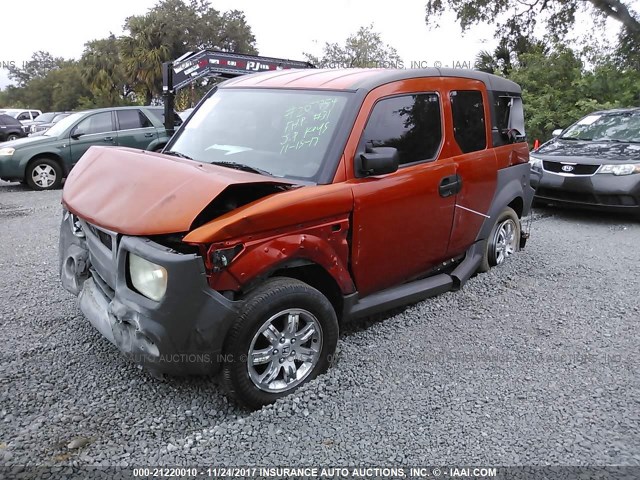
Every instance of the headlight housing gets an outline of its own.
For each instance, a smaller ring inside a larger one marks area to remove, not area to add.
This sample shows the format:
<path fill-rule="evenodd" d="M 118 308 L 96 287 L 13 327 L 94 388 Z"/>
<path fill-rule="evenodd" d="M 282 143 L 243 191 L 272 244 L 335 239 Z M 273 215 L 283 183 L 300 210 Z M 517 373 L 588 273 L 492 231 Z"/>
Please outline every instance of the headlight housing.
<path fill-rule="evenodd" d="M 612 174 L 618 176 L 628 175 L 636 173 L 640 173 L 640 164 L 604 164 L 606 165 L 601 165 L 597 171 L 597 173 L 602 174 Z"/>
<path fill-rule="evenodd" d="M 233 247 L 224 249 L 217 249 L 211 248 L 210 255 L 212 268 L 214 272 L 219 272 L 225 269 L 233 260 L 244 248 L 242 244 L 238 244 Z"/>
<path fill-rule="evenodd" d="M 128 256 L 129 266 L 129 272 L 132 285 L 139 293 L 155 301 L 160 301 L 164 296 L 166 292 L 168 275 L 166 269 L 130 252 Z"/>
<path fill-rule="evenodd" d="M 15 150 L 14 148 L 10 147 L 3 147 L 5 148 L 0 148 L 0 156 L 11 156 L 14 154 Z"/>
<path fill-rule="evenodd" d="M 542 170 L 543 168 L 543 163 L 541 159 L 535 156 L 531 155 L 530 155 L 529 159 L 529 163 L 531 167 L 537 170 Z"/>

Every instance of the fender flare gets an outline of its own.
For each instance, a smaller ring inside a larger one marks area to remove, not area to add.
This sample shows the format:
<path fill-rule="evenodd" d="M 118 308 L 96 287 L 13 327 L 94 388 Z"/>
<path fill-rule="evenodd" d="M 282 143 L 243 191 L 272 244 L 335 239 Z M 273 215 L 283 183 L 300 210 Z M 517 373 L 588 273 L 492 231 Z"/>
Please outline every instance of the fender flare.
<path fill-rule="evenodd" d="M 266 242 L 255 246 L 239 255 L 227 268 L 226 273 L 234 278 L 243 288 L 247 285 L 268 277 L 273 272 L 284 268 L 308 264 L 321 266 L 333 279 L 344 295 L 355 292 L 355 288 L 346 263 L 348 259 L 348 246 L 345 245 L 345 252 L 337 252 L 330 242 L 315 235 L 304 233 L 299 233 L 272 239 Z M 252 280 L 248 282 L 242 282 L 243 277 L 248 271 L 252 272 L 245 276 Z"/>
<path fill-rule="evenodd" d="M 491 205 L 487 214 L 488 216 L 483 223 L 476 238 L 476 242 L 487 239 L 492 229 L 496 219 L 507 206 L 516 199 L 520 198 L 523 203 L 522 217 L 526 216 L 529 212 L 534 192 L 530 185 L 530 166 L 527 162 L 499 170 L 497 175 L 496 192 L 492 200 Z"/>

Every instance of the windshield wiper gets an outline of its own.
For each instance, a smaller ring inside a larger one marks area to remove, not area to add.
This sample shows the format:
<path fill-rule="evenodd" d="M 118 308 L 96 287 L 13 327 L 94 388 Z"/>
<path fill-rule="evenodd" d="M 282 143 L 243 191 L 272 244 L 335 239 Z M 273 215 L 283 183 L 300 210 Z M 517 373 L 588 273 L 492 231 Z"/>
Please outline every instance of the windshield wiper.
<path fill-rule="evenodd" d="M 161 152 L 167 155 L 175 156 L 181 158 L 190 160 L 194 160 L 194 159 L 180 152 L 169 150 L 171 151 L 167 151 Z"/>
<path fill-rule="evenodd" d="M 235 162 L 218 161 L 214 162 L 211 162 L 212 164 L 225 167 L 232 168 L 238 170 L 256 173 L 264 175 L 273 176 L 270 172 L 255 167 Z"/>

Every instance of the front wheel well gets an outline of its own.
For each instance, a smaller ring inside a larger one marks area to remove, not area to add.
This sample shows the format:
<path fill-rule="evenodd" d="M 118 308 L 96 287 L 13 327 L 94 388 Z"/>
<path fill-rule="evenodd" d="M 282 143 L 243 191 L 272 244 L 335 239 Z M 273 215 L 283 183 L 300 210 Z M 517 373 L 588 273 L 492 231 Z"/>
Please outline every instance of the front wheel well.
<path fill-rule="evenodd" d="M 343 306 L 343 295 L 337 283 L 331 275 L 320 265 L 314 263 L 302 264 L 304 265 L 286 266 L 274 271 L 270 277 L 285 277 L 297 279 L 309 285 L 319 291 L 329 300 L 335 311 L 339 322 L 341 321 Z"/>
<path fill-rule="evenodd" d="M 64 177 L 69 173 L 64 163 L 64 162 L 60 156 L 53 153 L 39 153 L 30 158 L 26 165 L 25 172 L 31 164 L 40 159 L 46 159 L 54 161 L 58 164 L 61 169 Z"/>
<path fill-rule="evenodd" d="M 523 213 L 524 203 L 521 197 L 517 197 L 511 201 L 507 206 L 514 210 L 518 217 L 519 218 L 521 218 Z"/>

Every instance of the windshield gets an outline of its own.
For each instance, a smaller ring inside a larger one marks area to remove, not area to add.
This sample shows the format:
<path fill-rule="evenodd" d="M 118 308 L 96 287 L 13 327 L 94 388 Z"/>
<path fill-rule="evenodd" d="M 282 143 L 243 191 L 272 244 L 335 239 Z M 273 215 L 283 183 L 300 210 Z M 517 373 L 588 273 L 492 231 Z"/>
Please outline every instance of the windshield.
<path fill-rule="evenodd" d="M 84 117 L 85 113 L 74 113 L 64 118 L 58 122 L 46 131 L 43 135 L 54 137 L 61 135 L 64 131 L 80 119 Z"/>
<path fill-rule="evenodd" d="M 249 167 L 279 177 L 293 178 L 314 181 L 319 174 L 333 136 L 347 100 L 347 93 L 283 90 L 263 90 L 221 89 L 210 97 L 193 113 L 185 127 L 165 152 L 173 152 L 200 162 L 225 164 L 234 168 Z"/>
<path fill-rule="evenodd" d="M 567 129 L 560 138 L 565 139 L 592 141 L 610 141 L 619 142 L 640 143 L 640 112 L 635 111 L 631 112 L 624 112 L 596 114 L 588 115 Z"/>
<path fill-rule="evenodd" d="M 58 114 L 49 122 L 54 124 L 58 122 L 64 118 L 69 117 L 67 116 L 72 115 L 69 113 L 65 113 L 61 114 Z"/>
<path fill-rule="evenodd" d="M 42 123 L 47 123 L 51 121 L 57 114 L 53 112 L 48 112 L 42 114 L 38 116 L 36 121 Z"/>

